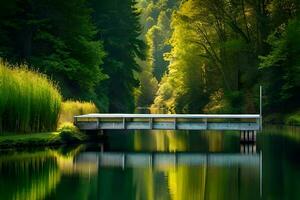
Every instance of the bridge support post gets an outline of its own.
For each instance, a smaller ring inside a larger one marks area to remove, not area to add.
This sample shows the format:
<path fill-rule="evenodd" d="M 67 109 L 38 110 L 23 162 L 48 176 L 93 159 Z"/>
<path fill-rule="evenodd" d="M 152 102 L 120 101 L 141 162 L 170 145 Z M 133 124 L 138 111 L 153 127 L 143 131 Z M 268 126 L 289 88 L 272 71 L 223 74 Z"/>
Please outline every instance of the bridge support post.
<path fill-rule="evenodd" d="M 208 130 L 208 121 L 206 117 L 204 120 L 205 128 L 205 130 Z"/>
<path fill-rule="evenodd" d="M 123 129 L 126 129 L 126 119 L 124 118 L 122 118 L 122 125 Z"/>
<path fill-rule="evenodd" d="M 174 118 L 174 128 L 172 129 L 176 130 L 177 128 L 177 120 L 178 119 Z"/>
<path fill-rule="evenodd" d="M 153 118 L 149 118 L 149 129 L 152 130 L 153 128 Z"/>
<path fill-rule="evenodd" d="M 240 143 L 255 143 L 256 141 L 256 131 L 254 130 L 243 130 L 241 131 L 240 132 Z"/>

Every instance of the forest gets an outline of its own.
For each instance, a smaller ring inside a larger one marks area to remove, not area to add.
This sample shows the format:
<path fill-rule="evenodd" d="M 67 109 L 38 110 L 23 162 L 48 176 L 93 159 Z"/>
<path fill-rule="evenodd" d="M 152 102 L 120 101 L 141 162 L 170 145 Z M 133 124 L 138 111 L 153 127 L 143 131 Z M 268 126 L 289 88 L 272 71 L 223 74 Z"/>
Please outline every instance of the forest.
<path fill-rule="evenodd" d="M 172 113 L 257 113 L 259 105 L 259 86 L 263 85 L 263 109 L 269 122 L 284 122 L 291 123 L 299 121 L 300 83 L 300 31 L 299 10 L 300 2 L 296 0 L 190 0 L 183 1 L 169 0 L 159 0 L 155 1 L 141 0 L 139 4 L 142 10 L 141 24 L 144 24 L 144 37 L 148 48 L 146 52 L 147 59 L 140 77 L 141 83 L 141 94 L 138 99 L 137 103 L 143 105 L 149 105 L 155 110 L 161 107 Z"/>
<path fill-rule="evenodd" d="M 150 108 L 154 112 L 183 113 L 257 113 L 259 105 L 259 86 L 262 85 L 264 90 L 263 103 L 264 113 L 269 114 L 269 122 L 300 122 L 300 41 L 300 17 L 299 12 L 300 2 L 296 0 L 109 0 L 71 0 L 67 1 L 51 0 L 1 0 L 0 5 L 0 56 L 1 60 L 13 67 L 25 64 L 31 70 L 47 75 L 61 93 L 63 100 L 77 100 L 94 102 L 100 112 L 132 113 L 141 108 Z M 0 79 L 0 89 L 4 84 L 4 78 Z M 18 87 L 25 87 L 26 81 Z"/>

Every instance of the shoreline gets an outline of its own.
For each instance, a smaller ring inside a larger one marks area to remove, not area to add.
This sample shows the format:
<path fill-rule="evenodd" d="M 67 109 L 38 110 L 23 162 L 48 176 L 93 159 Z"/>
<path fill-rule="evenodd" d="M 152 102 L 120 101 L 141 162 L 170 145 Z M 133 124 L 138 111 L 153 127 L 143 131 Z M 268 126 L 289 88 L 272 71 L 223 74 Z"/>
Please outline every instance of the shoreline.
<path fill-rule="evenodd" d="M 274 125 L 291 126 L 300 126 L 300 112 L 294 112 L 296 113 L 282 114 L 275 113 L 273 114 L 269 114 L 263 117 L 264 124 L 269 125 Z"/>
<path fill-rule="evenodd" d="M 13 148 L 21 148 L 26 147 L 24 148 L 37 147 L 57 147 L 67 145 L 74 145 L 94 143 L 99 142 L 103 142 L 106 136 L 94 135 L 87 135 L 83 133 L 79 132 L 44 132 L 40 133 L 5 133 L 4 135 L 0 135 L 0 150 L 5 150 Z M 264 126 L 273 126 L 288 127 L 292 127 L 299 128 L 299 125 L 291 125 L 280 123 L 282 124 L 272 123 L 265 123 Z"/>
<path fill-rule="evenodd" d="M 95 137 L 89 137 L 89 136 L 82 133 L 78 133 L 68 132 L 68 134 L 67 134 L 60 132 L 46 132 L 44 133 L 26 133 L 28 134 L 21 133 L 23 134 L 17 133 L 8 133 L 4 135 L 0 135 L 0 149 L 18 148 L 27 147 L 46 147 L 50 146 L 54 147 L 64 145 L 73 145 L 84 144 L 93 142 L 97 142 L 103 140 L 103 137 L 98 137 L 95 141 Z"/>

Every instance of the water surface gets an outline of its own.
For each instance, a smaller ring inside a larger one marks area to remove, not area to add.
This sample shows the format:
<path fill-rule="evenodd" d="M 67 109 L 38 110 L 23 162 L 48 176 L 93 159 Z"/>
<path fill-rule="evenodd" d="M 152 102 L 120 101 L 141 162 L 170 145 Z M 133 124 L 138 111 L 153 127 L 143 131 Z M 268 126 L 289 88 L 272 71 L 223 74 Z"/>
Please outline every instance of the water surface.
<path fill-rule="evenodd" d="M 74 147 L 22 149 L 2 150 L 0 154 L 0 199 L 50 199 L 124 199 L 145 199 L 149 200 L 170 199 L 178 200 L 201 199 L 300 199 L 300 130 L 296 128 L 265 127 L 264 132 L 258 135 L 258 142 L 254 145 L 241 145 L 239 141 L 239 133 L 170 131 L 157 131 L 115 132 L 110 134 L 105 142 L 101 144 L 72 146 Z"/>

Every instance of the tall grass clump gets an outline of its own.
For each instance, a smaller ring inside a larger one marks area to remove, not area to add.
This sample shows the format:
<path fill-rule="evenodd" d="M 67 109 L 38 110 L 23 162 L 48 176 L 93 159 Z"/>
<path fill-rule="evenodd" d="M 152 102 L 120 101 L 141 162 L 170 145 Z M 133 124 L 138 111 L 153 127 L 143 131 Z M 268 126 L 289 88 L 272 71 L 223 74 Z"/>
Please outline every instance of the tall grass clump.
<path fill-rule="evenodd" d="M 52 131 L 56 129 L 58 119 L 61 105 L 62 98 L 56 84 L 54 83 L 44 75 L 35 71 L 29 70 L 26 65 L 16 66 L 12 66 L 0 60 L 0 132 L 33 132 Z"/>
<path fill-rule="evenodd" d="M 60 125 L 66 122 L 71 122 L 72 124 L 74 116 L 78 115 L 94 113 L 100 112 L 99 111 L 94 103 L 90 102 L 78 101 L 74 101 L 68 100 L 62 103 L 62 104 L 59 121 L 59 125 Z"/>

